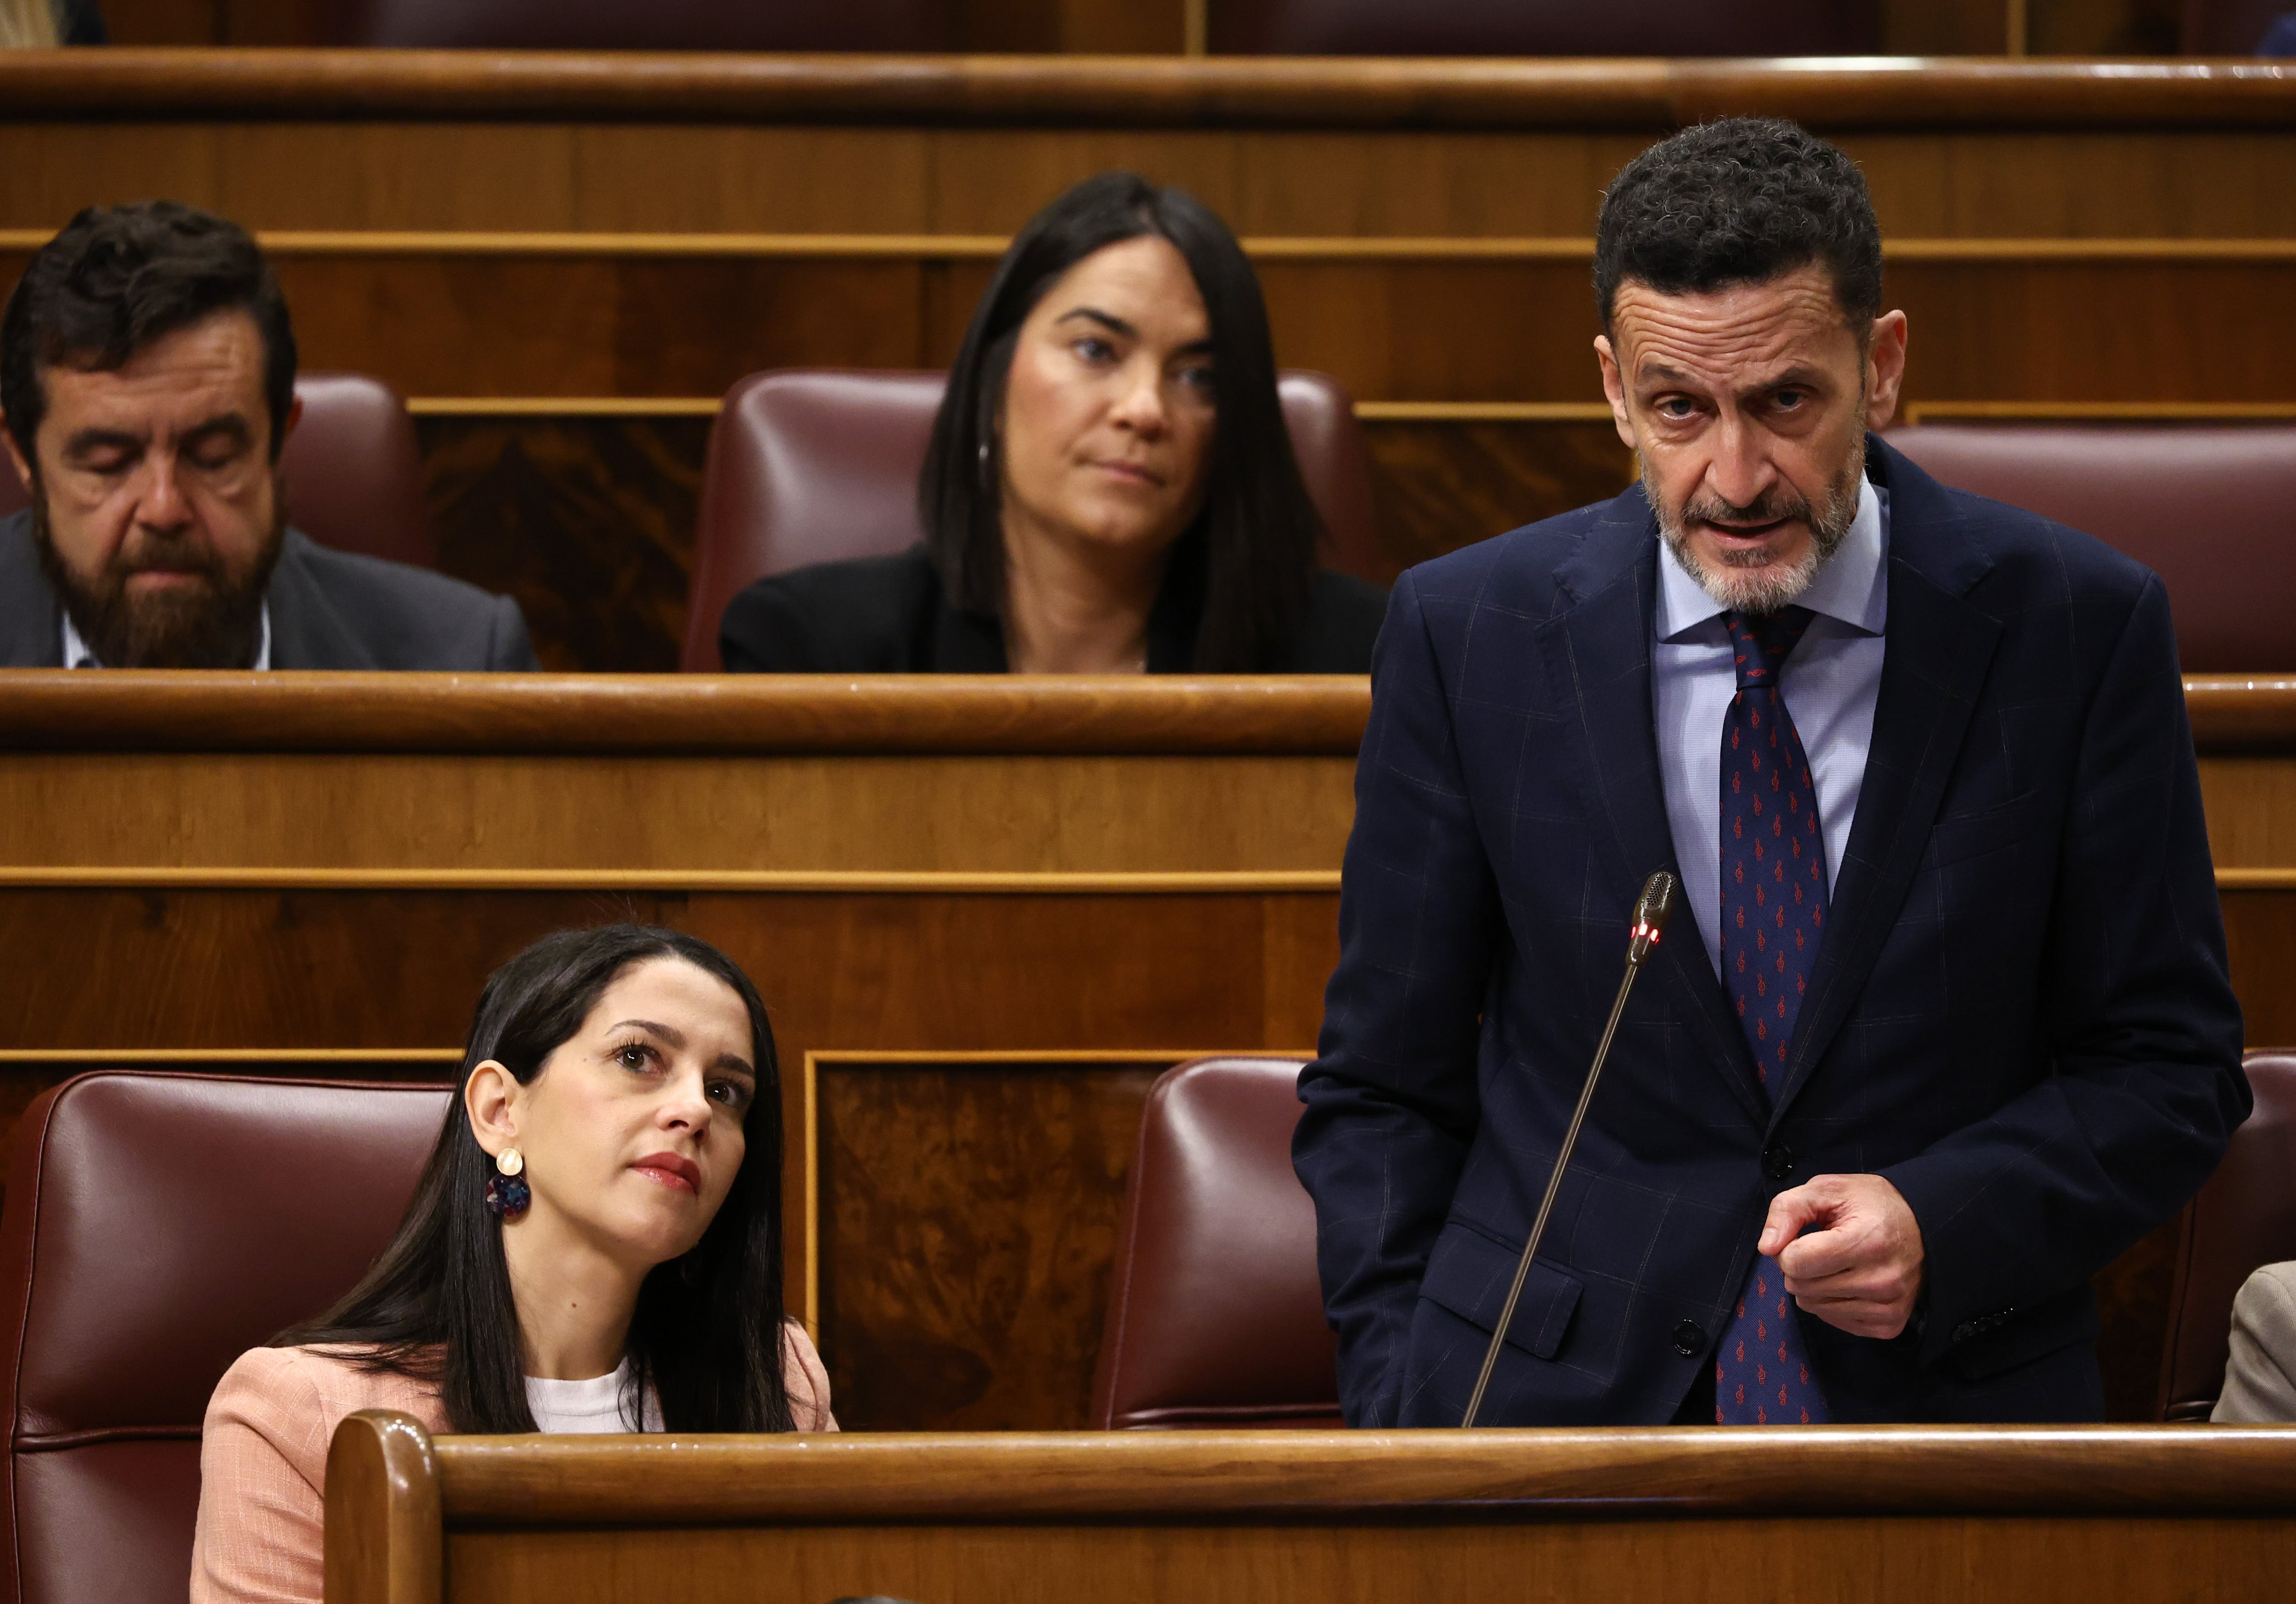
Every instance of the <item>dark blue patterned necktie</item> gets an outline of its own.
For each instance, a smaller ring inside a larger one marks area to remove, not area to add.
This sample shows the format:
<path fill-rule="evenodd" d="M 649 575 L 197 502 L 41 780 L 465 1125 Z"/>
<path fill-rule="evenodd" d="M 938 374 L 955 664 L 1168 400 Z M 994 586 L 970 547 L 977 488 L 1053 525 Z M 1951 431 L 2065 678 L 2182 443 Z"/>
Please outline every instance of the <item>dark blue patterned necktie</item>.
<path fill-rule="evenodd" d="M 1772 614 L 1727 613 L 1723 617 L 1736 654 L 1737 691 L 1726 719 L 1720 753 L 1720 865 L 1723 978 L 1767 1094 L 1774 1097 L 1783 1080 L 1787 1050 L 1819 945 L 1828 900 L 1824 847 L 1812 774 L 1779 687 L 1783 667 L 1812 619 L 1807 608 L 1787 608 Z M 1829 1419 L 1823 1394 L 1813 1376 L 1775 1260 L 1758 1257 L 1717 1353 L 1717 1419 L 1719 1424 L 1823 1423 Z"/>

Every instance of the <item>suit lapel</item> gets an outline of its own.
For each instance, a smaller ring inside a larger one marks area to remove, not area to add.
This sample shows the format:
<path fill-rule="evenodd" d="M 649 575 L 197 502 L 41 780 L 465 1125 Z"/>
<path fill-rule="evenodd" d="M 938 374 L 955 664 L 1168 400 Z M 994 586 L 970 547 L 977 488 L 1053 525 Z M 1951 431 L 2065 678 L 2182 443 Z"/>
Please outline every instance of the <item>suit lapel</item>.
<path fill-rule="evenodd" d="M 62 616 L 59 603 L 42 572 L 31 531 L 32 512 L 28 508 L 0 521 L 0 667 L 62 667 Z"/>
<path fill-rule="evenodd" d="M 1773 1127 L 1807 1082 L 1857 1001 L 1895 924 L 1923 856 L 2001 632 L 1999 623 L 1964 598 L 1991 565 L 1939 486 L 1892 448 L 1872 440 L 1868 447 L 1891 494 L 1885 654 L 1867 762 L 1823 942 L 1774 1108 Z"/>
<path fill-rule="evenodd" d="M 291 528 L 286 532 L 282 553 L 266 592 L 272 633 L 271 666 L 275 670 L 373 670 L 381 666 L 365 648 L 359 634 L 337 612 L 309 562 L 310 541 Z"/>
<path fill-rule="evenodd" d="M 1679 860 L 1667 816 L 1655 738 L 1652 664 L 1657 570 L 1657 527 L 1638 487 L 1614 501 L 1611 514 L 1589 535 L 1587 550 L 1557 574 L 1567 591 L 1582 600 L 1542 627 L 1538 635 L 1552 683 L 1563 688 L 1619 866 L 1622 915 L 1646 876 L 1660 868 L 1679 874 Z M 1695 930 L 1685 914 L 1652 962 L 1693 1035 L 1759 1125 L 1767 1110 L 1750 1052 Z"/>

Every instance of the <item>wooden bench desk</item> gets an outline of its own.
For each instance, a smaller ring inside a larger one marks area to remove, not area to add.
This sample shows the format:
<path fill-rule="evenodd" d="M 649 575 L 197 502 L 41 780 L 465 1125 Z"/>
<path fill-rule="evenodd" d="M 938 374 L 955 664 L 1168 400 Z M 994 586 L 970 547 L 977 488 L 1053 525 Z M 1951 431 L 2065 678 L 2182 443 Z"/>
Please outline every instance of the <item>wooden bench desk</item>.
<path fill-rule="evenodd" d="M 1145 1090 L 1160 1069 L 1196 1053 L 1312 1049 L 1336 947 L 1337 887 L 1369 689 L 1360 678 L 1248 680 L 158 674 L 0 673 L 0 1115 L 74 1068 L 127 1063 L 449 1074 L 485 974 L 545 930 L 623 917 L 673 924 L 718 942 L 750 971 L 771 1006 L 783 1067 L 790 1304 L 819 1331 L 844 1419 L 872 1427 L 1062 1428 L 1083 1424 L 1126 1176 Z M 2296 686 L 2214 680 L 2188 687 L 2238 988 L 2257 1046 L 2296 1041 Z M 2170 1271 L 2165 1234 L 2126 1259 L 2104 1282 L 2108 1393 L 2123 1416 L 2150 1409 Z"/>
<path fill-rule="evenodd" d="M 326 1520 L 326 1604 L 577 1604 L 667 1597 L 698 1604 L 811 1604 L 878 1593 L 929 1604 L 1457 1604 L 1491 1599 L 1578 1604 L 1908 1604 L 2284 1600 L 2296 1555 L 2296 1428 L 1706 1428 L 1371 1433 L 631 1438 L 430 1437 L 409 1417 L 369 1412 L 344 1422 L 329 1457 Z"/>
<path fill-rule="evenodd" d="M 1794 118 L 1839 141 L 1867 173 L 1887 244 L 1887 297 L 1910 314 L 1909 414 L 2296 416 L 2283 353 L 2296 342 L 2296 72 L 2269 61 L 1440 61 L 109 49 L 0 55 L 0 282 L 82 206 L 161 194 L 217 209 L 263 232 L 292 308 L 304 366 L 375 373 L 413 399 L 447 570 L 523 600 L 545 663 L 618 672 L 676 665 L 705 442 L 719 395 L 742 374 L 775 366 L 945 366 L 1005 239 L 1068 183 L 1121 166 L 1195 193 L 1242 235 L 1267 292 L 1278 359 L 1334 374 L 1361 406 L 1380 490 L 1381 547 L 1394 568 L 1617 492 L 1631 472 L 1598 387 L 1589 267 L 1598 196 L 1626 160 L 1673 128 L 1732 111 Z"/>

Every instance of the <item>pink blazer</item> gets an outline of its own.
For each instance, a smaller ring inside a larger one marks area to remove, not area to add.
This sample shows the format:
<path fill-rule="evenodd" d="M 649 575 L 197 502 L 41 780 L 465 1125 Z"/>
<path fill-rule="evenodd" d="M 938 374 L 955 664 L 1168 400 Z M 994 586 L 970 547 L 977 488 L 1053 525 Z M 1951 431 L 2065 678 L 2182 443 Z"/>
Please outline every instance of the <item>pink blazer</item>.
<path fill-rule="evenodd" d="M 307 1348 L 251 1349 L 231 1366 L 213 1394 L 203 1423 L 201 1495 L 192 1567 L 191 1604 L 319 1604 L 322 1597 L 324 1492 L 325 1460 L 335 1428 L 347 1415 L 371 1408 L 412 1414 L 435 1434 L 447 1427 L 435 1387 L 401 1376 L 365 1372 L 341 1357 L 342 1349 Z M 836 1431 L 825 1370 L 800 1326 L 785 1326 L 785 1379 L 799 1431 Z"/>

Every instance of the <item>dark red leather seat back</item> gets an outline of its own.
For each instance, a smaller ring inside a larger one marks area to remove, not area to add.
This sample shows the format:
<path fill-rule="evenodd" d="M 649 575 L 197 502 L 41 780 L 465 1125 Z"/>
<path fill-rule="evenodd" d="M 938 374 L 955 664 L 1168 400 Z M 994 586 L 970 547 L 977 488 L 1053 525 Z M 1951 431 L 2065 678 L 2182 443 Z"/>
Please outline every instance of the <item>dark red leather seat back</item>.
<path fill-rule="evenodd" d="M 1209 12 L 1209 40 L 1213 52 L 1262 54 L 1752 56 L 1868 53 L 1879 49 L 1882 37 L 1880 0 L 1613 0 L 1599 5 L 1582 0 L 1217 0 Z"/>
<path fill-rule="evenodd" d="M 718 624 L 731 597 L 757 579 L 821 562 L 894 555 L 922 540 L 916 486 L 947 376 L 939 372 L 783 370 L 750 375 L 729 391 L 709 437 L 682 667 L 688 671 L 719 671 Z M 1369 454 L 1350 399 L 1336 382 L 1319 374 L 1292 370 L 1279 376 L 1279 394 L 1303 478 L 1327 528 L 1323 561 L 1330 567 L 1385 583 L 1393 577 L 1378 547 Z"/>
<path fill-rule="evenodd" d="M 2284 13 L 2296 9 L 2296 0 L 2185 0 L 2180 45 L 2185 54 L 2234 56 L 2252 55 L 2274 22 Z"/>
<path fill-rule="evenodd" d="M 2240 1286 L 2263 1264 L 2296 1260 L 2296 1053 L 2267 1050 L 2249 1054 L 2244 1064 L 2254 1095 L 2254 1111 L 2235 1132 L 2224 1160 L 2182 1216 L 2161 1379 L 2161 1416 L 2168 1420 L 2206 1419 L 2221 1392 L 2228 1358 L 2232 1307 Z"/>
<path fill-rule="evenodd" d="M 2153 569 L 2167 587 L 2185 671 L 2242 673 L 2296 670 L 2296 622 L 2285 604 L 2296 592 L 2296 425 L 1940 424 L 1898 429 L 1886 438 L 1937 479 L 1949 485 L 2029 509 L 2095 536 Z"/>
<path fill-rule="evenodd" d="M 32 1104 L 15 1131 L 0 1229 L 0 1321 L 11 1441 L 4 1464 L 9 1550 L 0 1599 L 29 1604 L 183 1604 L 199 1495 L 200 1424 L 216 1382 L 241 1353 L 327 1306 L 353 1285 L 396 1230 L 452 1098 L 447 1087 L 102 1070 L 66 1082 Z"/>
<path fill-rule="evenodd" d="M 336 27 L 342 42 L 378 45 L 502 49 L 931 52 L 954 49 L 959 45 L 959 8 L 947 0 L 367 0 Z"/>
<path fill-rule="evenodd" d="M 399 394 L 377 379 L 358 374 L 316 372 L 299 374 L 295 391 L 304 407 L 299 424 L 288 440 L 283 459 L 290 522 L 314 539 L 334 549 L 433 569 L 439 565 L 437 547 L 426 506 L 422 466 L 413 422 Z"/>
<path fill-rule="evenodd" d="M 1193 1060 L 1161 1074 L 1149 1093 L 1128 1191 L 1095 1380 L 1093 1420 L 1101 1428 L 1239 1427 L 1340 1427 L 1335 1339 L 1325 1322 L 1317 1267 L 1315 1206 L 1292 1171 L 1290 1143 L 1300 1110 L 1295 1091 L 1301 1060 L 1232 1057 Z"/>
<path fill-rule="evenodd" d="M 425 502 L 422 469 L 414 424 L 400 396 L 381 382 L 360 374 L 314 372 L 299 374 L 295 387 L 304 412 L 284 450 L 289 521 L 297 528 L 330 548 L 436 569 L 437 549 Z M 27 506 L 29 498 L 11 467 L 0 467 L 0 518 Z"/>

